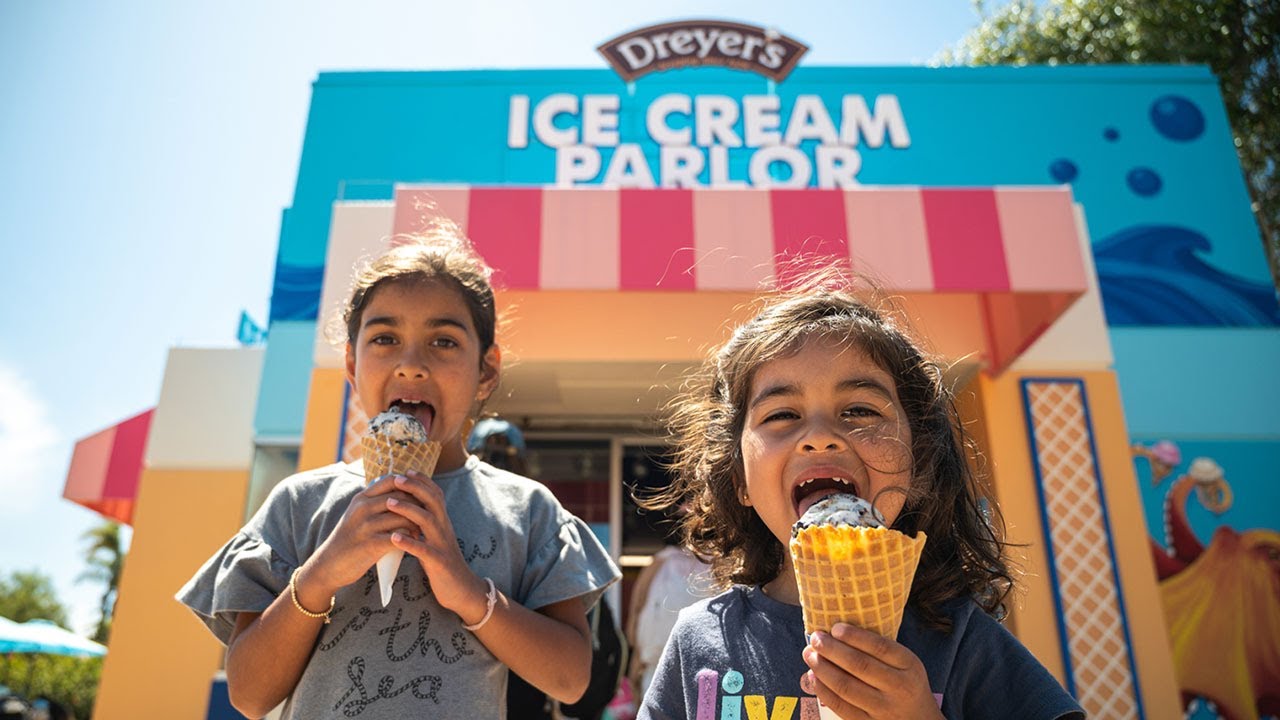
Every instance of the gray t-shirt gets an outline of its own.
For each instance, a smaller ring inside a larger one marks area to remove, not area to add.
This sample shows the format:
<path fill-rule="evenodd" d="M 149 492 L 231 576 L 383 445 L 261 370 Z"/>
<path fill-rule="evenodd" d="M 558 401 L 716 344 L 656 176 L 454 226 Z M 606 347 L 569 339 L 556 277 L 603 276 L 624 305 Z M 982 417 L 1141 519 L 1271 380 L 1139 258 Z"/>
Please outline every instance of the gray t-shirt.
<path fill-rule="evenodd" d="M 504 717 L 507 670 L 462 624 L 459 616 L 437 604 L 416 557 L 404 556 L 389 605 L 382 608 L 374 568 L 359 581 L 338 591 L 331 623 L 323 627 L 305 671 L 286 705 L 284 718 L 325 718 Z M 512 601 L 533 609 L 580 597 L 584 613 L 621 574 L 588 526 L 563 508 L 541 483 L 489 466 L 472 456 L 461 469 L 436 475 L 464 558 L 477 576 L 488 577 Z M 176 598 L 192 609 L 224 644 L 228 641 L 239 611 L 262 612 L 286 589 L 292 572 L 315 551 L 333 530 L 354 495 L 365 487 L 362 464 L 337 464 L 292 476 L 279 484 L 253 518 L 181 588 Z"/>
<path fill-rule="evenodd" d="M 801 689 L 801 677 L 809 670 L 801 655 L 806 642 L 801 608 L 771 599 L 757 587 L 737 586 L 722 594 L 683 609 L 639 712 L 638 720 L 661 720 L 736 717 L 788 718 L 798 720 L 818 717 L 815 696 Z M 971 718 L 1022 720 L 1083 719 L 1085 714 L 1056 680 L 1007 630 L 969 601 L 955 600 L 944 608 L 954 624 L 952 632 L 946 633 L 924 626 L 908 606 L 897 640 L 920 657 L 943 713 L 948 719 Z"/>

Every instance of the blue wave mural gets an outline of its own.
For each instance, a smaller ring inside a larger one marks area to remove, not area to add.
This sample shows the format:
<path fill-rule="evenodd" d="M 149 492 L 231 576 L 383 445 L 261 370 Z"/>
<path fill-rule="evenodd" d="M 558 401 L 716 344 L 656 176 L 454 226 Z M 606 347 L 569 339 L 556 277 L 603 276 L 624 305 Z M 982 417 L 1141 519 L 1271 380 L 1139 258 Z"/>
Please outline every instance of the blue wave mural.
<path fill-rule="evenodd" d="M 324 266 L 301 266 L 277 262 L 270 306 L 270 321 L 311 321 L 317 319 L 324 271 Z"/>
<path fill-rule="evenodd" d="M 1093 250 L 1108 325 L 1231 326 L 1280 326 L 1280 308 L 1275 287 L 1267 283 L 1248 280 L 1223 272 L 1204 261 L 1199 255 L 1211 252 L 1212 244 L 1204 235 L 1182 227 L 1162 225 L 1139 225 L 1125 229 L 1095 244 Z"/>

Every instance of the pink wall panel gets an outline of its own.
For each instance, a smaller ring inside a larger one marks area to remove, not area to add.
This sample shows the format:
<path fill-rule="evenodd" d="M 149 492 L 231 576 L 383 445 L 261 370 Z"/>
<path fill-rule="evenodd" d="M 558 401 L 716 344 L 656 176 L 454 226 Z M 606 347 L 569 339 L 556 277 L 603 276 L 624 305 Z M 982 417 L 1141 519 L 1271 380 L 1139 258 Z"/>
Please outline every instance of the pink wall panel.
<path fill-rule="evenodd" d="M 943 190 L 923 189 L 921 193 L 931 251 L 931 260 L 935 288 L 940 291 L 957 290 L 1003 291 L 1009 288 L 1000 224 L 993 191 L 984 189 L 947 189 Z"/>
<path fill-rule="evenodd" d="M 843 192 L 836 190 L 772 190 L 770 194 L 775 253 L 779 255 L 815 255 L 847 257 L 847 228 Z"/>
<path fill-rule="evenodd" d="M 996 189 L 995 196 L 1003 238 L 1011 290 L 1083 289 L 1087 285 L 1070 192 L 1064 189 Z"/>
<path fill-rule="evenodd" d="M 925 291 L 933 289 L 933 275 L 929 245 L 920 190 L 916 188 L 878 188 L 846 191 L 844 197 L 848 228 L 849 245 L 854 269 L 867 275 L 883 288 L 898 291 Z"/>
<path fill-rule="evenodd" d="M 542 222 L 540 250 L 541 277 L 539 286 L 544 289 L 618 289 L 620 281 L 619 231 L 619 191 L 602 189 L 578 189 L 570 190 L 546 189 L 542 197 Z"/>
<path fill-rule="evenodd" d="M 115 442 L 116 428 L 114 426 L 77 441 L 75 445 L 63 493 L 64 497 L 74 500 L 95 500 L 101 498 L 113 447 Z"/>
<path fill-rule="evenodd" d="M 697 252 L 698 290 L 756 290 L 773 278 L 774 262 L 771 209 L 768 191 L 754 190 L 703 190 L 694 194 L 693 207 L 695 245 Z"/>
<path fill-rule="evenodd" d="M 621 288 L 625 290 L 694 290 L 696 286 L 694 263 L 693 204 L 693 191 L 676 189 L 644 190 L 620 190 L 620 236 Z"/>
<path fill-rule="evenodd" d="M 466 231 L 478 251 L 495 270 L 495 281 L 498 286 L 507 289 L 534 289 L 538 287 L 540 272 L 540 242 L 542 203 L 542 190 L 535 188 L 476 188 L 471 190 Z"/>
<path fill-rule="evenodd" d="M 115 439 L 104 482 L 102 497 L 107 498 L 135 498 L 139 479 L 143 468 L 143 462 L 153 411 L 149 410 L 124 421 L 116 426 Z"/>
<path fill-rule="evenodd" d="M 442 216 L 451 220 L 464 230 L 467 226 L 470 190 L 467 186 L 419 188 L 412 186 L 402 186 L 395 189 L 395 212 L 393 226 L 393 235 L 408 234 L 423 231 L 434 217 Z"/>

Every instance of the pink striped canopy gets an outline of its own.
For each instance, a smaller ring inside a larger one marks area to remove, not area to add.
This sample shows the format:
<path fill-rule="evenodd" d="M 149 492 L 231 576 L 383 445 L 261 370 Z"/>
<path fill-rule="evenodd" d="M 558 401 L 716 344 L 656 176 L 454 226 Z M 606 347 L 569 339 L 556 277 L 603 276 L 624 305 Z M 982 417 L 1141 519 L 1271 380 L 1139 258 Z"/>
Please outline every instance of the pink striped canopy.
<path fill-rule="evenodd" d="M 64 488 L 63 497 L 93 510 L 106 517 L 130 525 L 142 468 L 147 438 L 154 409 L 143 412 L 104 430 L 77 441 L 73 453 Z"/>
<path fill-rule="evenodd" d="M 1080 235 L 1068 187 L 965 188 L 871 187 L 849 190 L 649 189 L 435 186 L 397 186 L 393 231 L 398 235 L 420 231 L 439 215 L 457 222 L 496 271 L 497 284 L 509 290 L 755 291 L 795 270 L 797 256 L 809 264 L 837 258 L 892 293 L 967 293 L 982 298 L 987 337 L 981 339 L 993 369 L 1001 369 L 1021 352 L 1087 287 Z"/>

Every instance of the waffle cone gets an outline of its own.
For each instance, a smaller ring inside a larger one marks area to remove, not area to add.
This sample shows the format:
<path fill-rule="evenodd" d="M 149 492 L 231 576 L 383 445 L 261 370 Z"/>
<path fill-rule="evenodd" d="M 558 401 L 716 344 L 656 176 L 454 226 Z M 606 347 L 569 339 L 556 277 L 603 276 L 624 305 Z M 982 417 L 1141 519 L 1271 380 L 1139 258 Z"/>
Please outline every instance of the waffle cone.
<path fill-rule="evenodd" d="M 397 443 L 381 437 L 367 435 L 362 438 L 362 453 L 366 483 L 389 474 L 403 474 L 412 471 L 428 476 L 432 476 L 442 449 L 441 443 L 433 441 L 421 442 Z M 376 567 L 382 606 L 387 607 L 392 595 L 392 589 L 404 552 L 397 549 L 388 552 L 377 560 Z"/>
<path fill-rule="evenodd" d="M 433 441 L 400 444 L 383 438 L 365 435 L 362 439 L 362 455 L 367 482 L 389 474 L 403 474 L 412 471 L 428 476 L 432 475 L 442 449 L 441 443 Z"/>
<path fill-rule="evenodd" d="M 790 550 L 794 563 L 806 632 L 829 631 L 836 623 L 845 622 L 870 630 L 890 639 L 896 639 L 912 582 L 926 538 L 922 531 L 914 538 L 891 529 L 842 526 L 814 526 L 799 530 L 790 541 Z"/>

